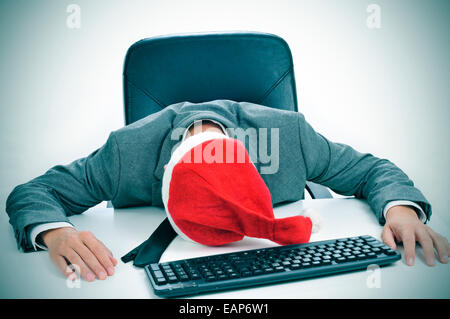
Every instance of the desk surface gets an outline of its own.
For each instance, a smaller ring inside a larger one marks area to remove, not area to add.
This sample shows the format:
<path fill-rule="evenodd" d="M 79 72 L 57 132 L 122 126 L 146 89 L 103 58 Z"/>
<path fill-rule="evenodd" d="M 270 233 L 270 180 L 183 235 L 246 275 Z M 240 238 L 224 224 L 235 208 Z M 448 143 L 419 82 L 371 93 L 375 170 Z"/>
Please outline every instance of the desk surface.
<path fill-rule="evenodd" d="M 438 263 L 433 267 L 426 266 L 421 248 L 417 248 L 416 266 L 408 267 L 403 260 L 387 267 L 380 268 L 377 274 L 370 270 L 348 273 L 322 278 L 316 278 L 274 285 L 195 296 L 191 298 L 373 298 L 450 298 L 450 266 Z M 12 229 L 8 223 L 6 214 L 2 214 L 0 221 L 0 240 L 3 252 L 0 261 L 0 298 L 158 298 L 153 292 L 143 269 L 134 267 L 131 263 L 124 264 L 120 261 L 113 276 L 103 281 L 86 282 L 82 280 L 74 285 L 70 285 L 49 258 L 47 252 L 22 253 L 17 250 Z M 123 255 L 146 239 L 165 217 L 164 209 L 152 207 L 121 209 L 108 208 L 102 203 L 81 215 L 70 218 L 78 230 L 90 230 L 111 249 L 118 260 Z M 315 241 L 368 234 L 380 239 L 382 229 L 367 204 L 363 201 L 355 199 L 336 199 L 304 200 L 278 207 L 274 211 L 278 218 L 297 214 L 306 208 L 314 208 L 320 212 L 324 221 L 322 229 L 311 237 L 311 241 Z M 189 242 L 177 237 L 171 244 L 160 260 L 165 261 L 272 246 L 276 245 L 268 240 L 249 238 L 221 247 L 206 247 Z M 450 239 L 449 226 L 436 217 L 431 219 L 430 226 Z M 367 282 L 378 283 L 375 287 Z M 403 247 L 398 250 L 403 254 Z M 373 281 L 375 275 L 378 279 Z"/>

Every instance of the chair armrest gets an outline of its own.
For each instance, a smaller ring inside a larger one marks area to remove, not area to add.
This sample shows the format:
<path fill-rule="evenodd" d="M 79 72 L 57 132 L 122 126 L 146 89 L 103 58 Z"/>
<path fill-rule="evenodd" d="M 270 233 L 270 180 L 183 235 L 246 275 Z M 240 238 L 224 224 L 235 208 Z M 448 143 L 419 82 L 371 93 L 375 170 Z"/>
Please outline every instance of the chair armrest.
<path fill-rule="evenodd" d="M 329 198 L 333 198 L 332 194 L 330 193 L 326 187 L 312 182 L 307 181 L 305 187 L 313 199 Z"/>

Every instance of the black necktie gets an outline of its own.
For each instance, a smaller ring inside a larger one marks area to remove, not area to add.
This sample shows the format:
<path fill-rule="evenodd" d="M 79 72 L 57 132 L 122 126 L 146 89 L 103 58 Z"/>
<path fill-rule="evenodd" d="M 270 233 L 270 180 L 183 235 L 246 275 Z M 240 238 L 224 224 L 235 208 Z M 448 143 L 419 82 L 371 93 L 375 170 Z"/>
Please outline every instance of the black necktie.
<path fill-rule="evenodd" d="M 173 229 L 167 217 L 164 220 L 157 228 L 147 240 L 122 257 L 121 256 L 121 260 L 125 263 L 134 260 L 133 264 L 138 267 L 143 267 L 151 263 L 158 263 L 161 257 L 165 250 L 171 242 L 177 235 Z"/>

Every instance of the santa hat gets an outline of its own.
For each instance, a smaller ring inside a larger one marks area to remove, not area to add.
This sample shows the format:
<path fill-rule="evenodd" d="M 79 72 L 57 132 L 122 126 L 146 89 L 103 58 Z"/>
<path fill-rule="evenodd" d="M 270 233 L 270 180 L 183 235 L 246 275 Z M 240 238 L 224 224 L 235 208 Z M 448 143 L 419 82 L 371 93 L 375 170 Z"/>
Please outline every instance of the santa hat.
<path fill-rule="evenodd" d="M 245 147 L 238 139 L 230 138 L 220 133 L 207 131 L 192 136 L 182 142 L 174 152 L 165 170 L 162 183 L 162 198 L 169 221 L 174 229 L 182 238 L 205 245 L 216 246 L 241 240 L 245 236 L 261 238 L 265 238 L 282 245 L 308 242 L 313 228 L 317 228 L 317 217 L 295 216 L 276 219 L 273 212 L 270 192 L 251 160 Z"/>

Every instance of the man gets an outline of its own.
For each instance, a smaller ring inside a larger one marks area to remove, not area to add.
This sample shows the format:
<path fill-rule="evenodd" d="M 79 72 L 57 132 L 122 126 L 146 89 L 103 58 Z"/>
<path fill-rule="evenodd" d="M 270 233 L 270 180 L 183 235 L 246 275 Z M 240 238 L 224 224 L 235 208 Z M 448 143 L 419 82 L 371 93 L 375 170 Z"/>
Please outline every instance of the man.
<path fill-rule="evenodd" d="M 435 249 L 442 263 L 447 263 L 450 249 L 448 240 L 423 224 L 431 217 L 431 206 L 409 178 L 401 170 L 388 160 L 376 158 L 370 154 L 361 154 L 349 146 L 332 142 L 314 131 L 301 113 L 275 109 L 251 103 L 226 100 L 217 100 L 198 104 L 184 102 L 175 104 L 132 124 L 111 133 L 106 144 L 86 157 L 64 166 L 60 165 L 53 167 L 43 175 L 16 187 L 7 199 L 6 208 L 17 239 L 18 246 L 27 251 L 47 248 L 52 260 L 66 276 L 75 276 L 66 272 L 67 262 L 78 265 L 85 280 L 104 279 L 112 275 L 117 262 L 109 249 L 89 232 L 77 232 L 70 223 L 68 216 L 81 213 L 103 201 L 110 200 L 116 208 L 131 206 L 150 205 L 163 207 L 161 196 L 161 184 L 165 165 L 169 162 L 172 152 L 180 143 L 199 131 L 216 131 L 236 138 L 244 136 L 244 143 L 270 192 L 273 205 L 304 198 L 304 187 L 307 180 L 322 184 L 339 193 L 367 199 L 380 224 L 384 224 L 382 240 L 396 250 L 396 242 L 404 242 L 406 262 L 410 265 L 414 264 L 416 240 L 422 246 L 428 265 L 435 264 Z M 257 139 L 247 138 L 247 132 L 257 132 Z M 201 119 L 207 121 L 195 126 Z M 268 156 L 269 144 L 272 156 Z"/>

